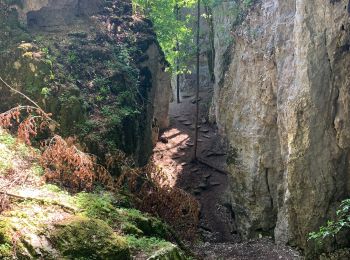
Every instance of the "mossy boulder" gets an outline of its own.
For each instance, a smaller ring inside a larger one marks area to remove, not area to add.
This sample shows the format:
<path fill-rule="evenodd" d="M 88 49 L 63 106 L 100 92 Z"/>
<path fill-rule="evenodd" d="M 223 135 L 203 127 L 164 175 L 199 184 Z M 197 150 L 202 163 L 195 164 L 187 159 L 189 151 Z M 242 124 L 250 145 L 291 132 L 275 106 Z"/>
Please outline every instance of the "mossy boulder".
<path fill-rule="evenodd" d="M 106 260 L 111 259 L 130 259 L 130 253 L 126 241 L 121 237 L 116 235 L 113 231 L 104 221 L 82 217 L 72 217 L 56 225 L 56 229 L 51 233 L 51 239 L 54 245 L 60 252 L 63 256 L 69 259 L 102 259 Z"/>
<path fill-rule="evenodd" d="M 16 230 L 13 225 L 9 219 L 5 217 L 1 217 L 0 220 L 0 259 L 9 260 L 14 259 L 13 256 L 15 255 L 18 257 L 15 259 L 21 259 L 25 260 L 33 259 L 32 255 L 33 251 L 32 250 L 31 245 L 26 245 L 24 242 L 24 238 L 16 232 Z"/>
<path fill-rule="evenodd" d="M 173 244 L 166 247 L 162 248 L 155 253 L 150 257 L 149 256 L 148 260 L 182 260 L 191 259 L 187 257 L 186 257 L 184 253 L 175 245 L 174 246 Z"/>
<path fill-rule="evenodd" d="M 152 236 L 157 237 L 166 238 L 168 234 L 168 231 L 166 225 L 160 220 L 156 218 L 152 217 L 147 217 L 143 215 L 139 215 L 137 216 L 131 216 L 130 220 L 136 225 L 138 229 L 142 230 L 143 234 L 147 236 Z"/>

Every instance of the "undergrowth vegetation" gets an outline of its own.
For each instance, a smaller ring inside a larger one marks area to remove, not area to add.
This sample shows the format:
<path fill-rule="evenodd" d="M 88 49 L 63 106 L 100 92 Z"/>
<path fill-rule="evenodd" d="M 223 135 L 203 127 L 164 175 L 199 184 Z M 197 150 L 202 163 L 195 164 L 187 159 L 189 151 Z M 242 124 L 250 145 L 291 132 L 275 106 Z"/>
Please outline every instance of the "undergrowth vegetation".
<path fill-rule="evenodd" d="M 59 35 L 28 32 L 33 38 L 25 42 L 13 44 L 10 39 L 27 35 L 21 24 L 15 9 L 8 7 L 18 1 L 0 1 L 0 25 L 6 25 L 5 35 L 0 35 L 0 57 L 7 62 L 1 66 L 5 80 L 11 82 L 11 86 L 1 79 L 1 87 L 5 88 L 1 103 L 0 124 L 0 178 L 2 182 L 0 186 L 0 258 L 36 254 L 34 249 L 29 247 L 31 231 L 43 232 L 65 257 L 83 257 L 87 255 L 75 256 L 76 250 L 93 231 L 93 225 L 101 227 L 100 231 L 106 235 L 106 244 L 117 245 L 115 234 L 123 235 L 134 251 L 142 250 L 151 252 L 167 244 L 166 240 L 179 241 L 178 236 L 189 239 L 195 239 L 199 215 L 199 204 L 193 197 L 179 189 L 166 185 L 162 171 L 151 163 L 145 164 L 151 152 L 151 140 L 147 141 L 146 127 L 150 126 L 152 119 L 149 96 L 151 92 L 151 76 L 149 71 L 140 72 L 141 65 L 151 57 L 144 57 L 144 52 L 152 45 L 158 45 L 150 22 L 146 19 L 118 13 L 120 7 L 127 9 L 130 2 L 107 1 L 105 11 L 96 17 L 96 24 L 105 25 L 94 29 L 92 24 L 78 27 L 83 31 Z M 64 238 L 71 244 L 71 251 L 65 251 L 68 246 L 59 238 L 68 235 Z M 61 221 L 68 216 L 78 217 L 72 222 Z M 81 238 L 72 237 L 81 227 Z M 94 241 L 89 241 L 92 250 L 98 249 Z M 138 160 L 140 155 L 144 157 L 141 164 Z M 55 237 L 51 229 L 58 230 Z M 163 59 L 159 64 L 167 66 Z M 100 220 L 95 222 L 90 219 Z"/>
<path fill-rule="evenodd" d="M 44 171 L 43 179 L 50 183 L 54 183 L 72 192 L 91 191 L 97 187 L 96 185 L 101 185 L 107 190 L 114 192 L 126 189 L 131 193 L 135 206 L 140 209 L 160 217 L 176 229 L 177 233 L 184 238 L 191 239 L 195 238 L 199 215 L 199 206 L 197 201 L 190 195 L 180 189 L 168 186 L 164 181 L 166 177 L 158 167 L 151 163 L 141 168 L 133 167 L 133 160 L 120 151 L 110 155 L 105 166 L 98 164 L 96 156 L 81 151 L 73 138 L 64 139 L 58 135 L 52 134 L 46 141 L 42 141 L 40 161 Z M 20 106 L 0 114 L 0 127 L 7 128 L 18 132 L 19 140 L 31 146 L 31 139 L 37 137 L 39 131 L 46 131 L 50 127 L 51 117 L 38 107 L 24 107 Z M 104 195 L 100 198 L 90 194 L 80 194 L 77 198 L 77 204 L 85 206 L 85 214 L 93 218 L 95 214 L 100 214 L 100 218 L 113 220 L 117 216 L 123 215 L 113 211 L 111 197 Z M 117 178 L 110 175 L 109 170 L 116 168 L 120 169 L 120 174 Z M 137 229 L 128 225 L 128 228 Z"/>
<path fill-rule="evenodd" d="M 66 187 L 58 182 L 54 184 L 42 184 L 39 179 L 43 177 L 44 171 L 37 163 L 40 155 L 39 150 L 34 150 L 10 135 L 4 130 L 0 130 L 0 145 L 4 153 L 0 153 L 0 161 L 22 160 L 23 167 L 29 167 L 30 171 L 25 173 L 21 182 L 16 182 L 20 176 L 12 175 L 0 175 L 1 184 L 11 183 L 6 186 L 6 193 L 0 186 L 0 202 L 1 206 L 0 225 L 0 259 L 10 259 L 14 256 L 25 259 L 36 256 L 35 250 L 31 246 L 31 239 L 35 238 L 43 244 L 46 238 L 50 238 L 50 243 L 64 256 L 69 258 L 100 259 L 130 259 L 127 250 L 131 250 L 131 255 L 135 257 L 139 254 L 150 256 L 158 250 L 173 250 L 180 254 L 170 241 L 179 241 L 172 228 L 159 219 L 149 214 L 143 213 L 135 208 L 138 199 L 130 191 L 122 189 L 118 190 L 110 190 L 105 186 L 95 184 L 90 192 L 84 191 L 76 193 L 68 192 Z M 40 251 L 40 255 L 45 255 L 45 259 L 56 259 L 53 251 Z M 8 166 L 16 172 L 18 165 Z M 9 205 L 3 208 L 5 200 Z M 97 239 L 90 240 L 91 236 Z M 1 171 L 6 169 L 1 166 Z"/>
<path fill-rule="evenodd" d="M 340 232 L 341 231 L 350 229 L 350 199 L 345 199 L 347 200 L 342 201 L 336 213 L 336 218 L 333 220 L 328 220 L 326 225 L 320 227 L 319 231 L 309 233 L 309 240 L 315 240 L 318 244 L 322 245 L 325 241 L 326 239 L 331 238 L 335 238 Z"/>

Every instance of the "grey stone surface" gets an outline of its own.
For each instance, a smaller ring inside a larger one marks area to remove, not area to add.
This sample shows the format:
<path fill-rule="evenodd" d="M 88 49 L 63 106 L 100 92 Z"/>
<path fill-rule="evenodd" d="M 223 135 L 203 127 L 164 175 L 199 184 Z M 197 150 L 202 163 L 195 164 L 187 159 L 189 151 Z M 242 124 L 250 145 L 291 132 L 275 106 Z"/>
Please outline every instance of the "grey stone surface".
<path fill-rule="evenodd" d="M 231 175 L 231 192 L 227 195 L 231 200 L 237 219 L 237 225 L 240 233 L 246 237 L 254 236 L 261 230 L 274 234 L 277 242 L 289 244 L 307 248 L 307 234 L 315 229 L 334 213 L 335 207 L 340 200 L 349 195 L 349 166 L 350 127 L 349 114 L 350 110 L 349 79 L 350 51 L 348 1 L 343 0 L 334 2 L 321 0 L 266 0 L 261 2 L 251 10 L 241 25 L 235 27 L 232 32 L 234 43 L 230 45 L 220 43 L 220 33 L 216 34 L 216 46 L 217 50 L 215 95 L 213 100 L 212 115 L 218 124 L 220 132 L 224 133 L 230 144 L 230 151 L 228 165 Z M 215 12 L 214 20 L 216 24 L 223 24 L 227 36 L 231 30 L 229 18 L 219 11 L 227 6 L 227 2 Z M 230 57 L 226 71 L 223 61 L 228 52 Z"/>
<path fill-rule="evenodd" d="M 44 27 L 48 28 L 60 26 L 65 25 L 69 25 L 75 22 L 79 17 L 88 16 L 95 14 L 102 10 L 103 2 L 102 0 L 59 0 L 61 1 L 53 0 L 23 0 L 23 4 L 22 8 L 18 7 L 19 16 L 23 23 L 27 23 L 29 27 Z"/>

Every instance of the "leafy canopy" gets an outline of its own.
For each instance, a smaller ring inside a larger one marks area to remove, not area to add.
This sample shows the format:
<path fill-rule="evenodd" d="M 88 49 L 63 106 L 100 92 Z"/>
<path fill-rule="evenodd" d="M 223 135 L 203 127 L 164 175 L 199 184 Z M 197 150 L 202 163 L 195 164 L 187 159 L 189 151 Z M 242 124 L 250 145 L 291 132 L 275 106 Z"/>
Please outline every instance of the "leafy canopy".
<path fill-rule="evenodd" d="M 153 23 L 161 47 L 165 54 L 167 60 L 170 64 L 171 70 L 172 70 L 178 73 L 182 73 L 186 72 L 186 61 L 190 58 L 193 51 L 193 34 L 190 26 L 192 17 L 189 15 L 182 15 L 181 9 L 187 9 L 192 7 L 196 4 L 197 0 L 133 0 L 134 10 L 150 18 Z M 180 16 L 177 15 L 177 9 L 178 7 Z M 179 67 L 177 70 L 177 62 L 179 62 Z M 176 47 L 178 43 L 179 48 Z"/>

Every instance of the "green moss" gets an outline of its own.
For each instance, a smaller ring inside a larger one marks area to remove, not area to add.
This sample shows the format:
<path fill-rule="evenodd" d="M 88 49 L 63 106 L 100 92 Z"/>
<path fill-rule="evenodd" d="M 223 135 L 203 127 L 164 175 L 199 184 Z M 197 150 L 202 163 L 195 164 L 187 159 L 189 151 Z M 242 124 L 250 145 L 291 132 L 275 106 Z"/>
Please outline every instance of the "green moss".
<path fill-rule="evenodd" d="M 44 170 L 41 166 L 37 164 L 33 164 L 31 168 L 31 172 L 32 172 L 37 176 L 43 176 L 44 174 Z"/>
<path fill-rule="evenodd" d="M 11 258 L 13 253 L 12 240 L 10 225 L 6 221 L 2 220 L 0 220 L 0 258 L 3 259 L 9 259 Z"/>
<path fill-rule="evenodd" d="M 60 251 L 62 255 L 70 259 L 114 259 L 130 259 L 130 253 L 126 241 L 121 237 L 116 235 L 110 227 L 104 222 L 100 220 L 85 218 L 87 217 L 74 217 L 57 224 L 57 229 L 52 233 L 51 238 L 56 248 Z"/>
<path fill-rule="evenodd" d="M 161 248 L 167 247 L 171 245 L 171 243 L 161 239 L 153 237 L 145 237 L 139 238 L 135 236 L 131 235 L 130 235 L 126 237 L 126 239 L 132 251 L 136 252 L 140 252 L 151 253 L 156 251 L 160 249 Z"/>
<path fill-rule="evenodd" d="M 22 239 L 16 235 L 16 231 L 12 225 L 12 224 L 9 219 L 5 217 L 1 217 L 0 220 L 0 259 L 8 260 L 13 259 L 32 259 L 30 254 L 30 250 L 22 243 Z M 18 258 L 14 258 L 14 255 L 18 256 L 16 257 Z M 16 241 L 15 243 L 14 245 L 14 241 Z"/>
<path fill-rule="evenodd" d="M 162 221 L 154 217 L 150 216 L 135 209 L 119 208 L 115 205 L 119 203 L 111 193 L 102 192 L 96 194 L 83 192 L 76 195 L 75 199 L 75 203 L 81 210 L 81 214 L 86 217 L 102 219 L 114 227 L 122 230 L 126 234 L 142 235 L 163 238 L 168 237 L 168 228 Z"/>
<path fill-rule="evenodd" d="M 7 146 L 14 146 L 16 143 L 16 139 L 14 138 L 9 134 L 2 130 L 0 132 L 0 143 L 2 143 Z"/>
<path fill-rule="evenodd" d="M 123 209 L 123 215 L 127 218 L 128 222 L 132 223 L 136 226 L 147 236 L 151 236 L 155 237 L 166 238 L 168 235 L 168 229 L 166 225 L 160 220 L 156 218 L 147 215 L 135 209 Z"/>
<path fill-rule="evenodd" d="M 154 254 L 147 259 L 150 260 L 170 260 L 168 259 L 175 260 L 193 260 L 193 258 L 191 257 L 186 256 L 178 247 L 172 244 L 172 245 L 162 248 L 159 250 Z"/>
<path fill-rule="evenodd" d="M 126 222 L 121 225 L 121 229 L 124 234 L 131 235 L 141 236 L 143 235 L 143 231 L 138 228 L 138 227 L 133 224 Z"/>
<path fill-rule="evenodd" d="M 19 141 L 4 130 L 0 128 L 0 174 L 5 174 L 10 170 L 15 167 L 14 161 L 15 157 L 25 158 L 28 157 L 32 157 L 32 153 L 31 152 L 35 151 L 35 149 L 31 149 L 28 147 L 23 143 L 19 142 Z M 40 166 L 39 165 L 35 165 L 32 169 L 34 171 L 39 171 Z"/>
<path fill-rule="evenodd" d="M 49 191 L 57 193 L 59 193 L 63 192 L 61 188 L 56 185 L 52 184 L 46 184 L 42 187 Z"/>
<path fill-rule="evenodd" d="M 81 214 L 87 217 L 92 218 L 96 218 L 101 219 L 111 224 L 115 224 L 120 221 L 120 215 L 115 207 L 113 206 L 112 201 L 113 198 L 111 194 L 105 192 L 98 194 L 81 192 L 75 196 L 75 203 L 81 210 Z"/>

